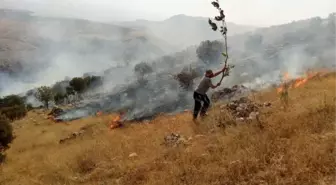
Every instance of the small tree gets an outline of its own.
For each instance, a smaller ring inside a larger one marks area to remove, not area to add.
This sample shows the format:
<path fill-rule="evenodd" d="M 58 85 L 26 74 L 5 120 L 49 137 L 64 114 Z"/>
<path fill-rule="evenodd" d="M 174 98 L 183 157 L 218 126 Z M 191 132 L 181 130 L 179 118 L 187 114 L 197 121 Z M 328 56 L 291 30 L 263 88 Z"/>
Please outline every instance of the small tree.
<path fill-rule="evenodd" d="M 43 102 L 43 103 L 46 108 L 49 108 L 49 101 L 53 100 L 54 96 L 51 88 L 46 86 L 42 86 L 37 89 L 37 93 L 35 94 L 36 98 L 42 102 Z"/>

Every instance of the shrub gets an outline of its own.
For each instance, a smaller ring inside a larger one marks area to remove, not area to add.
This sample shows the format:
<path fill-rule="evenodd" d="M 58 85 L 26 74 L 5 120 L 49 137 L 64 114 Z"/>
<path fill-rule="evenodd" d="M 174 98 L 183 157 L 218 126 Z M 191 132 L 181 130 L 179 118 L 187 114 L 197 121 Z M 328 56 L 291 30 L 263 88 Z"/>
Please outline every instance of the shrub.
<path fill-rule="evenodd" d="M 16 105 L 24 105 L 24 98 L 19 97 L 21 96 L 15 95 L 11 95 L 7 96 L 1 99 L 0 97 L 0 107 L 8 107 Z"/>
<path fill-rule="evenodd" d="M 16 106 L 6 107 L 4 107 L 0 109 L 0 114 L 2 114 L 8 118 L 8 119 L 14 121 L 12 120 L 23 118 L 25 116 L 26 116 L 27 111 L 26 107 L 21 105 L 22 106 L 18 105 L 14 105 Z"/>
<path fill-rule="evenodd" d="M 2 99 L 0 99 L 0 114 L 1 114 L 11 120 L 19 119 L 25 116 L 27 111 L 25 103 L 24 104 L 24 99 L 16 95 L 11 95 L 7 96 Z"/>
<path fill-rule="evenodd" d="M 8 147 L 8 143 L 9 144 L 12 142 L 13 138 L 13 130 L 11 125 L 9 121 L 6 117 L 6 116 L 0 114 L 0 147 Z"/>

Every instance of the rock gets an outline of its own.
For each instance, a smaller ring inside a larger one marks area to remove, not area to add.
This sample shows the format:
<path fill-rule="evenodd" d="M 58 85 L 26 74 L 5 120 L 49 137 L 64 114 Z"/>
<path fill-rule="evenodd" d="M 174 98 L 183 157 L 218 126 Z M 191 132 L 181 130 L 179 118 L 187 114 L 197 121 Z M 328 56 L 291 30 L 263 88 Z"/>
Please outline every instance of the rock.
<path fill-rule="evenodd" d="M 240 117 L 235 120 L 237 121 L 244 121 L 246 119 L 244 117 Z"/>
<path fill-rule="evenodd" d="M 81 131 L 71 133 L 70 135 L 65 138 L 59 140 L 60 145 L 61 144 L 65 142 L 66 141 L 70 140 L 75 139 L 79 136 L 84 134 L 85 132 L 85 130 L 83 129 L 79 130 Z"/>
<path fill-rule="evenodd" d="M 237 113 L 238 112 L 243 111 L 243 108 L 240 106 L 236 108 Z"/>
<path fill-rule="evenodd" d="M 272 105 L 270 102 L 265 102 L 263 105 L 266 107 L 268 107 Z"/>
<path fill-rule="evenodd" d="M 259 113 L 260 112 L 251 112 L 249 115 L 249 119 L 252 120 L 256 119 L 256 118 Z"/>
<path fill-rule="evenodd" d="M 178 145 L 182 144 L 187 145 L 188 143 L 188 142 L 184 137 L 180 137 L 177 141 L 176 144 Z"/>
<path fill-rule="evenodd" d="M 186 145 L 188 144 L 188 140 L 184 137 L 180 135 L 175 133 L 171 133 L 170 135 L 164 137 L 164 144 L 167 146 L 177 146 L 183 144 L 181 145 Z"/>
<path fill-rule="evenodd" d="M 132 153 L 128 156 L 131 158 L 137 157 L 139 155 L 136 153 Z"/>
<path fill-rule="evenodd" d="M 194 136 L 196 137 L 194 138 L 198 138 L 203 137 L 206 135 L 199 134 Z"/>
<path fill-rule="evenodd" d="M 48 113 L 48 116 L 58 117 L 59 116 L 63 113 L 64 113 L 64 110 L 58 107 L 53 107 L 50 113 Z"/>
<path fill-rule="evenodd" d="M 270 103 L 258 104 L 252 101 L 246 97 L 243 97 L 237 100 L 234 100 L 227 104 L 226 108 L 236 119 L 236 121 L 243 121 L 248 120 L 255 119 L 259 112 L 260 107 L 270 106 Z"/>

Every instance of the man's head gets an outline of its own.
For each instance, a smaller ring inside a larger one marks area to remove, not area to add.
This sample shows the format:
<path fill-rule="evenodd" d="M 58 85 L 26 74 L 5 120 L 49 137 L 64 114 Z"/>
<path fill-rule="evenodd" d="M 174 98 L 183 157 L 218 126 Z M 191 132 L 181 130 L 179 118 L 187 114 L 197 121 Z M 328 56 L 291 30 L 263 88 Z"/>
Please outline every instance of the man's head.
<path fill-rule="evenodd" d="M 213 71 L 209 69 L 210 70 L 206 70 L 205 76 L 208 77 L 212 77 L 213 75 Z"/>

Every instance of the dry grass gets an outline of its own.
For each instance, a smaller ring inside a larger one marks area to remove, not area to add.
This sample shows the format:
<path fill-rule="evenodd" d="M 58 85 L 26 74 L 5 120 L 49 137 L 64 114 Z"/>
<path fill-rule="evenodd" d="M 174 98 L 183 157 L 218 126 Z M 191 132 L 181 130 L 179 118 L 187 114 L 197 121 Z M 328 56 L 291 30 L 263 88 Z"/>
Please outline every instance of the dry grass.
<path fill-rule="evenodd" d="M 303 86 L 289 91 L 290 102 L 287 110 L 282 110 L 278 95 L 274 89 L 253 95 L 255 101 L 269 101 L 274 102 L 271 108 L 262 111 L 260 121 L 247 124 L 239 124 L 234 127 L 234 122 L 228 113 L 222 113 L 215 107 L 210 112 L 210 117 L 205 120 L 197 127 L 192 124 L 190 113 L 184 113 L 174 116 L 160 116 L 148 124 L 137 124 L 114 130 L 109 130 L 108 125 L 111 115 L 74 121 L 68 124 L 51 122 L 38 112 L 30 112 L 25 119 L 14 123 L 16 138 L 12 146 L 7 152 L 7 160 L 1 167 L 0 184 L 13 185 L 75 185 L 79 184 L 90 185 L 105 185 L 115 184 L 134 185 L 138 184 L 157 185 L 183 184 L 188 185 L 257 184 L 302 184 L 307 185 L 314 184 L 335 184 L 335 72 L 321 79 L 313 79 Z M 169 148 L 161 144 L 164 136 L 172 132 L 176 132 L 188 137 L 192 137 L 188 145 L 174 148 Z M 78 131 L 81 127 L 91 125 L 84 135 L 64 144 L 58 144 L 59 139 L 74 131 Z M 204 136 L 195 136 L 195 130 L 201 131 Z M 137 152 L 137 157 L 130 158 L 129 153 Z M 219 123 L 225 127 L 215 127 Z"/>

